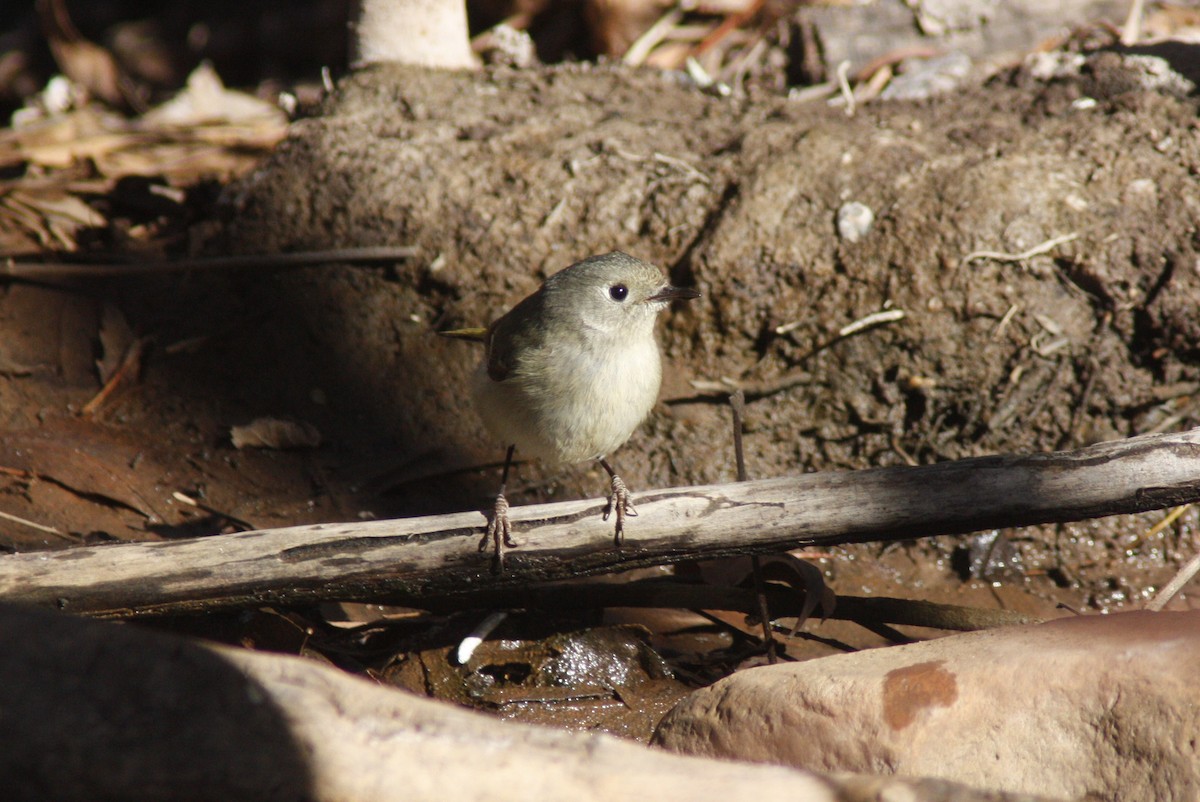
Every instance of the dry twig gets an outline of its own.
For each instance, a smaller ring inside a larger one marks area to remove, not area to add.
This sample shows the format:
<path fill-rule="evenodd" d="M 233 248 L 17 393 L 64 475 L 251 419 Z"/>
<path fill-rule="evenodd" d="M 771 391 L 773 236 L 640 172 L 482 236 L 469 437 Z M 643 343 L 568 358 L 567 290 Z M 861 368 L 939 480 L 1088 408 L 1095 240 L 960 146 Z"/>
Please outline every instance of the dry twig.
<path fill-rule="evenodd" d="M 963 257 L 959 266 L 964 266 L 970 262 L 980 259 L 989 259 L 1002 262 L 1021 262 L 1038 255 L 1047 253 L 1060 245 L 1078 239 L 1079 233 L 1073 233 L 1053 238 L 1022 252 L 1014 254 L 1010 253 L 983 250 L 972 252 Z"/>
<path fill-rule="evenodd" d="M 1157 612 L 1163 610 L 1170 601 L 1187 583 L 1191 581 L 1200 570 L 1200 553 L 1196 553 L 1176 574 L 1158 594 L 1144 606 L 1146 610 Z"/>
<path fill-rule="evenodd" d="M 43 532 L 55 535 L 61 537 L 67 537 L 63 532 L 53 527 L 47 526 L 7 513 L 0 511 L 0 518 Z"/>
<path fill-rule="evenodd" d="M 65 279 L 107 278 L 140 276 L 172 272 L 213 271 L 240 269 L 288 269 L 342 263 L 393 262 L 411 258 L 419 253 L 417 248 L 408 246 L 380 246 L 294 253 L 266 254 L 208 258 L 153 260 L 126 263 L 64 262 L 19 262 L 10 258 L 0 262 L 0 280 L 7 279 L 38 281 L 51 281 Z"/>

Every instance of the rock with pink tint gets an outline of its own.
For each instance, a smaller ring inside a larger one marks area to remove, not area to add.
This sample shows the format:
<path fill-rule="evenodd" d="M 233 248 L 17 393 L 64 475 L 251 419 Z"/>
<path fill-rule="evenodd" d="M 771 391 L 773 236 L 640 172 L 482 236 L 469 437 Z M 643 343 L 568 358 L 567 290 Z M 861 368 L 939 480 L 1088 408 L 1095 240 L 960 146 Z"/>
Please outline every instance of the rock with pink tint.
<path fill-rule="evenodd" d="M 1200 789 L 1200 611 L 1173 613 L 1131 613 L 1063 619 L 1039 625 L 1014 627 L 741 672 L 686 698 L 663 719 L 654 738 L 657 744 L 681 753 L 781 764 L 824 772 L 851 772 L 941 778 L 983 789 L 1036 794 L 1073 799 L 1197 799 Z"/>

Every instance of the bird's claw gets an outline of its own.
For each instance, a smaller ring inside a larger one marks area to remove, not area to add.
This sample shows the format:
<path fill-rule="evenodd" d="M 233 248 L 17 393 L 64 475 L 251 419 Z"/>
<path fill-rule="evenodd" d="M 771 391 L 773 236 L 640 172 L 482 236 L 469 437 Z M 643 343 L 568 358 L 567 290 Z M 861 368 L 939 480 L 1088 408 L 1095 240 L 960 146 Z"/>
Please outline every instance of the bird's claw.
<path fill-rule="evenodd" d="M 498 570 L 503 569 L 504 559 L 504 547 L 512 548 L 518 545 L 512 538 L 512 526 L 508 516 L 509 504 L 504 494 L 500 493 L 496 498 L 485 532 L 478 546 L 480 552 L 485 551 L 490 540 L 494 545 L 494 554 L 493 559 L 494 567 Z"/>
<path fill-rule="evenodd" d="M 632 505 L 630 492 L 622 479 L 614 473 L 611 478 L 611 490 L 602 518 L 606 522 L 615 511 L 615 520 L 614 545 L 619 548 L 623 542 L 625 517 L 637 517 L 638 513 Z"/>

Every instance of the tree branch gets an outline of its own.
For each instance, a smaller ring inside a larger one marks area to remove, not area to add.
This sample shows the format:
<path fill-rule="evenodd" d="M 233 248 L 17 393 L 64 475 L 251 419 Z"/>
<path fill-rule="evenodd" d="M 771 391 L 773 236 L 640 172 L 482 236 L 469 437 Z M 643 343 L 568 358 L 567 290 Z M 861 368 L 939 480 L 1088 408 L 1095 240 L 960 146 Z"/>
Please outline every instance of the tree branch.
<path fill-rule="evenodd" d="M 481 592 L 527 587 L 531 583 L 600 574 L 637 567 L 741 554 L 779 552 L 803 546 L 904 539 L 1083 519 L 1164 508 L 1200 500 L 1200 428 L 1181 433 L 1142 436 L 1067 452 L 975 458 L 929 466 L 812 474 L 731 484 L 658 490 L 634 496 L 639 513 L 620 552 L 611 547 L 611 525 L 601 521 L 602 500 L 586 500 L 513 508 L 510 513 L 522 546 L 507 555 L 505 572 L 496 576 L 475 548 L 484 519 L 476 512 L 374 522 L 327 524 L 256 531 L 185 541 L 101 545 L 0 557 L 0 599 L 96 615 L 119 616 L 338 599 L 383 600 L 415 606 Z"/>

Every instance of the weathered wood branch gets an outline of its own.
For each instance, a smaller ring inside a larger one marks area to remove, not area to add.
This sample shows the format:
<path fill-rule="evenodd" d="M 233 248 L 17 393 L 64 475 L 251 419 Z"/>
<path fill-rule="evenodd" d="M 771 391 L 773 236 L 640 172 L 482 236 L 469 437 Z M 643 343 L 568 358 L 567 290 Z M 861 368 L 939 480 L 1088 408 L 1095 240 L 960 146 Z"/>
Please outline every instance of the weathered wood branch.
<path fill-rule="evenodd" d="M 336 599 L 383 600 L 420 607 L 422 602 L 650 565 L 738 554 L 776 552 L 803 546 L 903 539 L 1082 519 L 1165 508 L 1200 500 L 1200 428 L 1181 433 L 1143 436 L 1068 452 L 976 458 L 927 466 L 813 474 L 740 483 L 653 491 L 634 496 L 639 516 L 630 523 L 625 546 L 618 552 L 611 545 L 612 524 L 601 521 L 602 501 L 588 500 L 513 508 L 511 513 L 522 547 L 509 553 L 504 574 L 492 574 L 487 557 L 475 551 L 484 518 L 477 512 L 372 522 L 301 526 L 182 541 L 104 545 L 0 557 L 0 599 L 96 615 L 117 616 Z"/>

